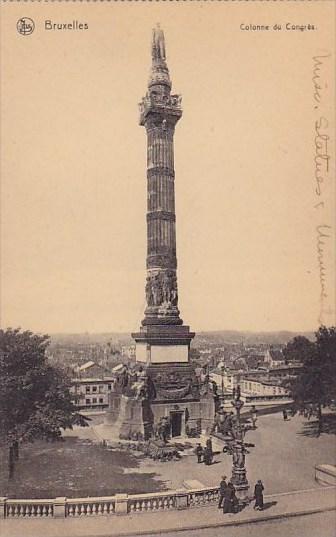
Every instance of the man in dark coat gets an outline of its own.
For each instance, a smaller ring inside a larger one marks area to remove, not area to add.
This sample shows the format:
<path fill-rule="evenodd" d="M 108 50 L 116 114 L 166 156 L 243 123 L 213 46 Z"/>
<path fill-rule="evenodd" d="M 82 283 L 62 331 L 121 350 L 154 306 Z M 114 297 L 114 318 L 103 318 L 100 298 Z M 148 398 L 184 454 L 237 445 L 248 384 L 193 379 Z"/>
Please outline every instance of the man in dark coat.
<path fill-rule="evenodd" d="M 258 480 L 255 486 L 254 494 L 255 500 L 254 510 L 263 510 L 263 493 L 264 487 L 261 480 Z"/>
<path fill-rule="evenodd" d="M 210 446 L 208 444 L 204 449 L 204 461 L 205 465 L 211 465 L 213 460 L 213 452 Z"/>
<path fill-rule="evenodd" d="M 233 513 L 234 511 L 233 507 L 234 507 L 235 492 L 235 488 L 232 482 L 230 480 L 224 492 L 224 500 L 223 513 Z"/>
<path fill-rule="evenodd" d="M 206 441 L 206 448 L 207 446 L 212 453 L 213 450 L 212 446 L 212 442 L 211 438 L 208 438 Z"/>
<path fill-rule="evenodd" d="M 204 461 L 202 461 L 203 457 L 203 449 L 200 443 L 198 443 L 196 447 L 195 451 L 197 458 L 197 462 L 200 463 Z"/>
<path fill-rule="evenodd" d="M 226 477 L 227 476 L 223 475 L 219 487 L 219 499 L 218 508 L 222 508 L 225 495 L 226 487 L 227 489 Z"/>
<path fill-rule="evenodd" d="M 206 444 L 206 446 L 204 450 L 204 461 L 206 465 L 211 465 L 213 458 L 212 442 L 211 439 L 207 439 Z"/>

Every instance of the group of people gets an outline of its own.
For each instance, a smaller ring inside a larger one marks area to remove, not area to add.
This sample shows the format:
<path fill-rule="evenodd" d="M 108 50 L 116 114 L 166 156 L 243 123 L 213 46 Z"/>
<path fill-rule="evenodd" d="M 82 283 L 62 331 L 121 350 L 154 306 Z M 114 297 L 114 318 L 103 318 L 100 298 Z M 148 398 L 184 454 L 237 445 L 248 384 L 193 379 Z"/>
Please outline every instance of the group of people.
<path fill-rule="evenodd" d="M 303 407 L 305 408 L 301 409 L 299 413 L 303 416 L 303 417 L 308 419 L 309 422 L 312 417 L 317 417 L 318 413 L 317 409 L 312 405 L 307 406 L 309 407 Z"/>
<path fill-rule="evenodd" d="M 216 412 L 213 430 L 214 432 L 218 432 L 226 436 L 233 436 L 233 430 L 237 425 L 237 416 L 232 412 L 226 412 L 222 406 Z M 249 419 L 243 426 L 246 430 L 251 428 L 255 429 L 257 428 L 258 412 L 255 406 L 253 405 L 250 410 Z"/>
<path fill-rule="evenodd" d="M 218 507 L 219 509 L 223 508 L 223 514 L 230 513 L 237 513 L 239 504 L 236 494 L 236 490 L 231 480 L 227 484 L 226 480 L 226 476 L 222 476 L 222 479 L 220 483 L 219 490 L 219 500 Z"/>
<path fill-rule="evenodd" d="M 227 478 L 224 474 L 220 483 L 219 488 L 219 500 L 218 507 L 219 509 L 223 508 L 223 513 L 237 513 L 239 509 L 239 504 L 238 500 L 236 496 L 236 490 L 231 480 L 227 484 L 226 480 Z M 263 495 L 264 487 L 262 481 L 258 480 L 255 486 L 254 491 L 254 498 L 255 502 L 254 509 L 262 511 L 264 506 Z"/>
<path fill-rule="evenodd" d="M 213 451 L 211 438 L 208 438 L 206 442 L 206 446 L 202 447 L 200 443 L 197 444 L 195 451 L 197 458 L 197 462 L 199 463 L 203 463 L 203 461 L 205 465 L 211 465 L 213 460 Z"/>
<path fill-rule="evenodd" d="M 288 419 L 294 417 L 299 411 L 299 415 L 304 417 L 308 419 L 308 421 L 313 417 L 317 415 L 317 411 L 315 407 L 313 405 L 309 405 L 309 406 L 302 408 L 298 410 L 293 406 L 288 409 L 284 409 L 282 412 L 284 421 L 288 421 Z"/>

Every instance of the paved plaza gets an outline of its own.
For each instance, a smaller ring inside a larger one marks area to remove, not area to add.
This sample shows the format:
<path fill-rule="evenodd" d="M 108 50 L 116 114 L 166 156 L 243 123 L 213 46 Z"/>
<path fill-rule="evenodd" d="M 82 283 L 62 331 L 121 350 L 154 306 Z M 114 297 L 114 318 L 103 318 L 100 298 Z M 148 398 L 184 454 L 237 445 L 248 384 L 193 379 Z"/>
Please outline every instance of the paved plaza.
<path fill-rule="evenodd" d="M 336 464 L 335 439 L 334 434 L 323 433 L 319 438 L 308 436 L 304 434 L 307 427 L 307 419 L 297 415 L 285 423 L 281 413 L 259 417 L 257 430 L 249 431 L 246 436 L 246 441 L 256 444 L 247 456 L 247 465 L 248 479 L 251 484 L 255 483 L 257 479 L 262 479 L 267 494 L 279 493 L 313 488 L 318 486 L 314 478 L 314 468 L 316 464 Z M 181 488 L 184 480 L 189 479 L 196 479 L 208 486 L 213 486 L 219 483 L 221 475 L 231 476 L 231 457 L 220 451 L 214 458 L 214 463 L 210 466 L 196 463 L 196 456 L 185 456 L 179 461 L 161 463 L 147 459 L 141 458 L 139 467 L 135 469 L 126 469 L 126 472 L 140 472 L 146 474 L 155 473 L 157 479 L 164 482 L 168 489 Z M 103 429 L 99 427 L 99 433 L 103 434 Z M 216 447 L 221 451 L 221 443 Z M 104 433 L 108 438 L 108 431 Z"/>
<path fill-rule="evenodd" d="M 140 452 L 125 450 L 105 450 L 99 445 L 103 436 L 108 440 L 113 430 L 103 425 L 103 416 L 93 418 L 90 427 L 84 428 L 77 427 L 72 431 L 65 431 L 66 443 L 46 444 L 38 442 L 32 445 L 23 446 L 15 478 L 12 482 L 7 482 L 7 471 L 5 465 L 0 473 L 2 490 L 11 497 L 23 498 L 32 497 L 52 498 L 58 496 L 78 497 L 102 495 L 107 496 L 120 492 L 137 493 L 181 488 L 185 480 L 196 479 L 205 486 L 218 486 L 222 474 L 231 476 L 231 457 L 222 452 L 222 443 L 213 442 L 215 452 L 214 463 L 210 466 L 196 463 L 196 455 L 190 454 L 193 450 L 189 448 L 189 454 L 176 461 L 160 462 L 144 457 Z M 314 478 L 314 468 L 316 464 L 336 464 L 335 435 L 324 433 L 318 438 L 304 434 L 309 424 L 303 417 L 296 416 L 287 422 L 283 422 L 282 413 L 259 417 L 258 428 L 247 433 L 246 441 L 256 444 L 247 456 L 247 469 L 249 481 L 252 487 L 258 478 L 263 480 L 266 494 L 280 493 L 319 487 Z M 198 439 L 192 439 L 187 443 L 195 445 Z"/>

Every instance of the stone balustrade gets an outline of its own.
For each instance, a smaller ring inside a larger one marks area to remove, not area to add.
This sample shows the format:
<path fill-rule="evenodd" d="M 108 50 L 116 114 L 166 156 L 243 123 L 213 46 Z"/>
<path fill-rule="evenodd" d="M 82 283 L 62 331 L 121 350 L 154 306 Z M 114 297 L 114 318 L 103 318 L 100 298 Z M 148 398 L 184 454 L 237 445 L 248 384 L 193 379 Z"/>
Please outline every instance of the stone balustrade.
<path fill-rule="evenodd" d="M 62 518 L 71 518 L 91 516 L 124 515 L 130 513 L 159 512 L 166 510 L 183 509 L 204 506 L 218 501 L 218 487 L 203 487 L 189 490 L 184 489 L 153 493 L 131 495 L 123 494 L 107 497 L 68 498 L 60 497 L 53 499 L 36 499 L 28 500 L 12 499 L 4 497 L 0 499 L 0 518 L 41 518 L 45 517 Z"/>
<path fill-rule="evenodd" d="M 214 502 L 218 503 L 219 499 L 219 490 L 216 486 L 215 488 L 204 488 L 196 490 L 192 490 L 188 491 L 188 507 L 200 507 L 204 505 Z"/>
<path fill-rule="evenodd" d="M 0 517 L 11 518 L 45 517 L 54 517 L 54 500 L 45 499 L 23 500 L 0 498 Z"/>
<path fill-rule="evenodd" d="M 70 498 L 66 500 L 65 505 L 65 517 L 76 517 L 98 515 L 111 515 L 115 513 L 115 497 L 92 497 L 87 499 L 79 498 Z"/>
<path fill-rule="evenodd" d="M 128 497 L 128 512 L 141 512 L 156 511 L 174 509 L 176 506 L 176 500 L 175 491 L 172 491 L 167 493 L 167 492 L 151 494 L 133 495 Z"/>

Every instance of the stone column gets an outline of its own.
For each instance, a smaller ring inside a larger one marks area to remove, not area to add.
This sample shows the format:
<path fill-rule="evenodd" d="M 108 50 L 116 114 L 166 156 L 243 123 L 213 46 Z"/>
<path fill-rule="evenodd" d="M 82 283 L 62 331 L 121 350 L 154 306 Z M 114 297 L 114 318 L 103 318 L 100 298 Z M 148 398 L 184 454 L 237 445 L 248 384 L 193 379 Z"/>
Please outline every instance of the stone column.
<path fill-rule="evenodd" d="M 145 314 L 139 332 L 132 334 L 136 342 L 136 361 L 149 367 L 164 363 L 177 363 L 189 368 L 189 354 L 190 342 L 194 335 L 183 323 L 178 307 L 178 289 L 177 280 L 175 196 L 174 183 L 175 179 L 174 162 L 174 137 L 175 127 L 182 115 L 181 96 L 171 94 L 171 83 L 165 55 L 164 35 L 160 27 L 153 30 L 152 53 L 152 64 L 147 91 L 140 104 L 140 125 L 146 129 L 147 140 L 147 233 L 146 284 L 145 288 L 146 298 Z M 156 375 L 157 371 L 151 370 L 151 375 Z"/>
<path fill-rule="evenodd" d="M 161 53 L 165 49 L 163 31 L 154 29 L 154 40 L 152 46 L 152 65 L 147 93 L 140 104 L 140 125 L 145 127 L 147 134 L 147 192 L 148 196 L 147 211 L 147 265 L 146 298 L 147 305 L 142 325 L 179 325 L 184 324 L 179 317 L 176 271 L 177 264 L 176 255 L 174 172 L 174 156 L 173 141 L 175 126 L 182 115 L 181 98 L 176 95 L 171 95 L 171 83 L 165 57 Z M 158 49 L 158 39 L 162 45 Z"/>

